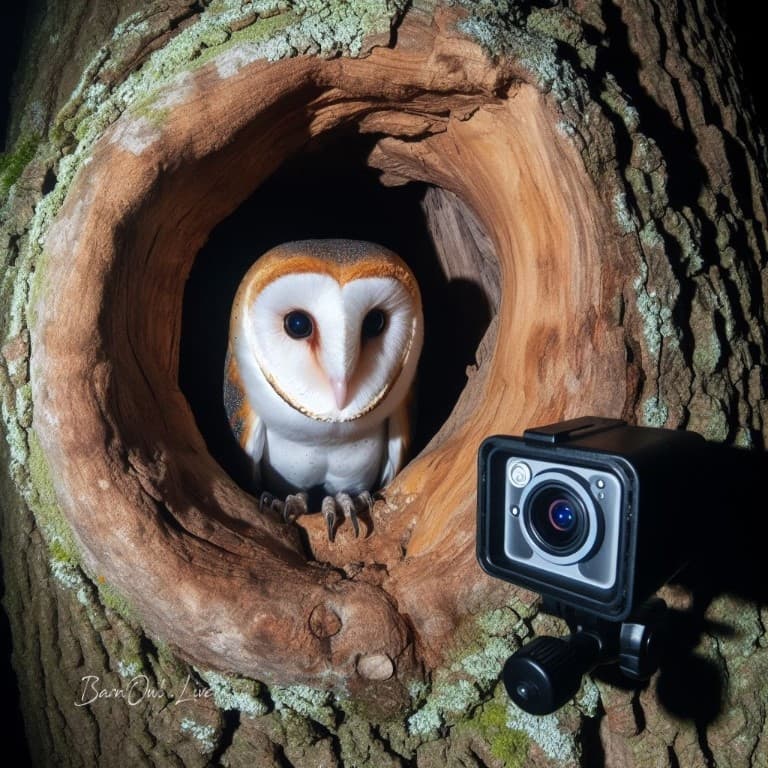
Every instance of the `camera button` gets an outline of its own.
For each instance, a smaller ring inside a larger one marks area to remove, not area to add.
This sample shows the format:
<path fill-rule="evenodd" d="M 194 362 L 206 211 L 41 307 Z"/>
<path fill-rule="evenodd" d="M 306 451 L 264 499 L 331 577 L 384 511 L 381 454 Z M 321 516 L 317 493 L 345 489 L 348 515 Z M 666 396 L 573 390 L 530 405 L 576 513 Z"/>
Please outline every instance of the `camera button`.
<path fill-rule="evenodd" d="M 518 461 L 510 465 L 508 471 L 509 482 L 516 488 L 523 488 L 531 481 L 532 473 L 530 466 L 524 462 Z"/>

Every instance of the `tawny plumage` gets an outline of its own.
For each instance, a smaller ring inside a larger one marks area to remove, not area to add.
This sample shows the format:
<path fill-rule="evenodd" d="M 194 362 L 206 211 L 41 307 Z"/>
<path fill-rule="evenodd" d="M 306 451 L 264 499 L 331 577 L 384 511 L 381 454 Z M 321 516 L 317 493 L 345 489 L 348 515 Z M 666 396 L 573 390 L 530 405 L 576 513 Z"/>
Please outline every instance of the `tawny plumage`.
<path fill-rule="evenodd" d="M 233 304 L 225 377 L 224 402 L 232 430 L 253 464 L 256 483 L 264 493 L 261 502 L 282 509 L 286 519 L 308 511 L 308 498 L 323 495 L 321 506 L 331 538 L 339 511 L 351 518 L 357 533 L 357 512 L 371 503 L 371 492 L 387 484 L 404 463 L 410 438 L 409 399 L 424 335 L 420 292 L 412 272 L 396 254 L 377 244 L 350 240 L 307 240 L 287 243 L 270 250 L 255 262 L 241 283 Z"/>

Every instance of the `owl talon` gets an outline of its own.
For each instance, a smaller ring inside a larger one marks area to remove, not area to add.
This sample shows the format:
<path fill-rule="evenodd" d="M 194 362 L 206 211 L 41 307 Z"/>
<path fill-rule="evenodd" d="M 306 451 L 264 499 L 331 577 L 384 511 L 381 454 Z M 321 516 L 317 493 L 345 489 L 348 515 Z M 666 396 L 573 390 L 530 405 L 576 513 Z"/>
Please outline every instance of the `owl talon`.
<path fill-rule="evenodd" d="M 367 491 L 364 491 L 356 497 L 355 504 L 358 511 L 365 511 L 369 513 L 373 510 L 374 503 L 374 499 L 371 493 Z M 378 494 L 376 496 L 380 498 Z"/>
<path fill-rule="evenodd" d="M 355 497 L 354 502 L 354 509 L 350 515 L 357 538 L 359 531 L 359 513 L 364 512 L 369 515 L 372 511 L 374 502 L 371 492 L 365 491 Z"/>
<path fill-rule="evenodd" d="M 336 508 L 336 500 L 330 496 L 323 497 L 321 508 L 321 512 L 327 524 L 328 538 L 330 542 L 334 542 L 335 526 L 337 521 Z"/>
<path fill-rule="evenodd" d="M 266 492 L 262 492 L 259 498 L 259 510 L 262 514 L 272 510 L 273 508 L 274 497 L 270 493 Z"/>
<path fill-rule="evenodd" d="M 291 494 L 286 497 L 282 512 L 283 520 L 286 524 L 295 521 L 299 516 L 307 514 L 308 510 L 308 498 L 307 494 L 302 492 L 298 494 Z"/>
<path fill-rule="evenodd" d="M 355 533 L 355 537 L 359 537 L 359 525 L 355 503 L 350 495 L 342 492 L 343 493 L 336 493 L 335 500 L 345 517 L 350 519 Z"/>

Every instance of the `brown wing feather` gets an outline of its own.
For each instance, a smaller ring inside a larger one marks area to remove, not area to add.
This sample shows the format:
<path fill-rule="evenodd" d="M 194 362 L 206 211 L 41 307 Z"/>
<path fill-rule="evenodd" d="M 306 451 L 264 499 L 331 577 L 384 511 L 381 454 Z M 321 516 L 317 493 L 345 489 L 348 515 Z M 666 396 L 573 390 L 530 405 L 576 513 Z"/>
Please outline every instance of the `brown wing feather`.
<path fill-rule="evenodd" d="M 226 414 L 232 431 L 241 446 L 245 448 L 251 435 L 255 422 L 255 415 L 247 399 L 236 359 L 228 349 L 225 364 L 225 373 L 223 391 L 223 400 Z"/>

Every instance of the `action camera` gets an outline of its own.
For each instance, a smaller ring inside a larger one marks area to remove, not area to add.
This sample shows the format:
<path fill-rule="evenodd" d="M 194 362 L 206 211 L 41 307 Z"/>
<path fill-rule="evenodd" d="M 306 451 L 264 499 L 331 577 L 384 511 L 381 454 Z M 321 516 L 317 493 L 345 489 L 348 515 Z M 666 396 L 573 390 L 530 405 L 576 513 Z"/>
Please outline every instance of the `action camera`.
<path fill-rule="evenodd" d="M 578 610 L 581 614 L 621 623 L 687 562 L 699 526 L 705 525 L 705 500 L 699 496 L 706 485 L 702 480 L 704 442 L 702 436 L 686 431 L 630 426 L 620 420 L 586 417 L 525 431 L 523 437 L 491 436 L 479 449 L 477 543 L 477 559 L 488 574 L 542 594 L 547 599 Z"/>

